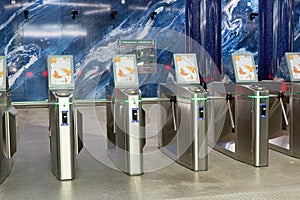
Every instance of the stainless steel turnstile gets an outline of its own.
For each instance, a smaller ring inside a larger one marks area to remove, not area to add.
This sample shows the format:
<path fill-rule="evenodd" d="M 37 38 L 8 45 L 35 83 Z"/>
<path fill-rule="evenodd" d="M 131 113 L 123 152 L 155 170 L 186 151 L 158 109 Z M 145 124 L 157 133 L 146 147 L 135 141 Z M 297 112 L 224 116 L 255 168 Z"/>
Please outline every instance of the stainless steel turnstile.
<path fill-rule="evenodd" d="M 298 158 L 300 158 L 300 125 L 299 121 L 300 117 L 300 83 L 282 82 L 263 82 L 264 87 L 270 91 L 271 98 L 270 99 L 270 109 L 269 113 L 270 117 L 269 134 L 269 147 L 272 149 L 291 156 Z"/>
<path fill-rule="evenodd" d="M 60 180 L 69 180 L 75 178 L 76 163 L 76 159 L 77 155 L 83 147 L 82 138 L 82 114 L 77 110 L 73 108 L 73 90 L 50 90 L 49 121 L 50 136 L 50 140 L 51 160 L 52 170 L 56 177 Z"/>
<path fill-rule="evenodd" d="M 269 91 L 259 85 L 240 85 L 217 83 L 208 85 L 212 96 L 224 97 L 227 100 L 222 100 L 215 98 L 211 98 L 212 111 L 211 113 L 214 120 L 214 131 L 212 131 L 213 137 L 209 137 L 209 144 L 213 146 L 217 150 L 238 160 L 257 167 L 268 166 L 268 138 L 269 116 L 268 112 L 269 108 Z"/>
<path fill-rule="evenodd" d="M 0 161 L 0 183 L 2 183 L 9 174 L 12 168 L 13 162 L 13 156 L 15 153 L 17 149 L 16 123 L 16 119 L 17 111 L 14 107 L 11 106 L 11 92 L 8 85 L 8 80 L 6 80 L 6 89 L 0 91 L 0 118 L 1 116 L 0 125 Z"/>
<path fill-rule="evenodd" d="M 178 163 L 194 171 L 207 170 L 208 166 L 207 137 L 206 138 L 207 128 L 206 109 L 207 93 L 200 85 L 178 86 L 172 86 L 164 84 L 161 84 L 158 91 L 161 98 L 170 98 L 169 102 L 165 101 L 159 102 L 162 108 L 158 118 L 159 127 L 162 127 L 159 131 L 159 146 L 160 150 Z M 166 119 L 163 118 L 166 111 Z"/>
<path fill-rule="evenodd" d="M 112 88 L 109 86 L 107 86 L 107 92 L 106 97 L 113 102 L 107 104 L 107 121 L 108 153 L 109 156 L 118 168 L 129 175 L 140 175 L 144 173 L 143 160 L 143 149 L 145 145 L 145 114 L 142 108 L 141 93 L 139 89 L 128 89 Z"/>

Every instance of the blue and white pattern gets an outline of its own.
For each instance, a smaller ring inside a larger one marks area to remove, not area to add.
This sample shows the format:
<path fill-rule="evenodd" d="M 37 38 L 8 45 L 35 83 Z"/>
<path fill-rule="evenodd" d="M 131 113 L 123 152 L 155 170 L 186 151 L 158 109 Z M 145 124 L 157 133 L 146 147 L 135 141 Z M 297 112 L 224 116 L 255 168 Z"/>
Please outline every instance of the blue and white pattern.
<path fill-rule="evenodd" d="M 294 23 L 294 52 L 300 52 L 300 0 L 295 0 L 294 5 L 294 18 L 295 22 Z"/>
<path fill-rule="evenodd" d="M 75 67 L 75 98 L 80 99 L 105 98 L 105 86 L 112 80 L 111 59 L 115 51 L 117 39 L 157 39 L 158 74 L 140 76 L 140 85 L 142 85 L 142 91 L 145 96 L 156 96 L 156 83 L 166 81 L 169 71 L 166 70 L 165 65 L 170 65 L 172 61 L 172 53 L 177 52 L 185 52 L 185 46 L 185 0 L 126 1 L 122 5 L 120 1 L 100 0 L 25 0 L 21 2 L 17 0 L 15 5 L 8 1 L 0 2 L 1 17 L 0 22 L 0 55 L 7 55 L 9 80 L 14 101 L 21 101 L 44 100 L 48 98 L 48 86 L 46 68 L 46 55 L 73 55 Z M 72 10 L 79 12 L 72 20 Z M 157 12 L 153 20 L 150 16 L 151 12 Z M 28 20 L 24 15 L 24 10 L 28 10 Z M 115 18 L 111 16 L 112 11 L 117 11 Z"/>
<path fill-rule="evenodd" d="M 258 22 L 258 17 L 251 20 L 249 15 L 252 13 L 258 13 L 258 0 L 223 0 L 222 3 L 222 64 L 223 74 L 225 74 L 233 81 L 235 81 L 233 66 L 231 58 L 231 54 L 237 52 L 250 52 L 254 54 L 255 59 L 255 63 L 257 63 L 258 45 L 258 33 L 259 29 Z"/>

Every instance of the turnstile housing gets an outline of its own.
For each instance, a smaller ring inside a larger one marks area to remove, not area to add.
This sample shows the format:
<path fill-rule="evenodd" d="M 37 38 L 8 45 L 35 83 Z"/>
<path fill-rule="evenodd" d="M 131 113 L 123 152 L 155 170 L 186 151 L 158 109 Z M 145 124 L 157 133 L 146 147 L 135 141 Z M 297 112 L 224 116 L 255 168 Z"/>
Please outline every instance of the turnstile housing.
<path fill-rule="evenodd" d="M 76 163 L 76 159 L 77 155 L 83 147 L 82 138 L 82 115 L 78 110 L 74 110 L 73 105 L 73 95 L 72 90 L 50 90 L 50 97 L 49 116 L 50 142 L 51 160 L 52 170 L 56 177 L 60 180 L 69 180 L 75 178 Z"/>
<path fill-rule="evenodd" d="M 207 135 L 206 137 L 207 129 L 207 121 L 206 116 L 207 110 L 206 106 L 207 94 L 205 90 L 200 85 L 174 86 L 163 84 L 159 84 L 159 96 L 162 98 L 167 98 L 172 99 L 176 95 L 176 102 L 169 102 L 165 101 L 159 102 L 162 108 L 158 116 L 158 124 L 161 129 L 159 132 L 159 146 L 160 150 L 178 163 L 194 171 L 207 170 L 208 166 Z M 166 119 L 162 118 L 166 115 Z"/>
<path fill-rule="evenodd" d="M 236 101 L 236 128 L 237 138 L 236 142 L 237 146 L 237 155 L 239 160 L 257 167 L 262 166 L 268 166 L 268 128 L 269 118 L 268 114 L 269 106 L 269 92 L 262 87 L 258 85 L 237 85 L 236 88 L 237 88 Z"/>
<path fill-rule="evenodd" d="M 2 183 L 9 174 L 12 168 L 13 162 L 13 155 L 16 153 L 17 149 L 17 145 L 16 124 L 16 120 L 17 110 L 13 107 L 11 105 L 11 92 L 9 88 L 7 82 L 7 87 L 6 91 L 0 91 L 0 118 L 1 116 L 0 127 L 1 132 L 0 139 L 0 183 Z"/>
<path fill-rule="evenodd" d="M 144 173 L 143 160 L 143 148 L 145 144 L 145 114 L 142 108 L 141 93 L 139 89 L 125 89 L 115 88 L 113 89 L 109 86 L 107 86 L 107 99 L 111 99 L 112 103 L 107 105 L 107 121 L 108 153 L 109 156 L 120 170 L 130 175 L 140 175 Z"/>
<path fill-rule="evenodd" d="M 270 114 L 269 137 L 269 147 L 272 149 L 291 156 L 298 158 L 300 158 L 300 125 L 299 121 L 300 115 L 299 111 L 300 105 L 300 83 L 282 82 L 263 82 L 264 87 L 268 89 L 273 97 L 270 100 Z M 282 107 L 278 96 L 281 92 Z M 288 124 L 286 123 L 283 112 L 286 112 L 286 115 Z M 281 110 L 285 108 L 285 111 Z"/>
<path fill-rule="evenodd" d="M 290 155 L 295 157 L 300 158 L 300 122 L 299 124 L 300 114 L 299 110 L 300 106 L 300 83 L 293 83 L 292 86 L 292 92 L 291 107 L 290 112 L 291 110 L 291 122 L 290 127 L 291 125 L 291 129 L 290 144 L 291 153 Z"/>
<path fill-rule="evenodd" d="M 225 154 L 238 160 L 257 167 L 268 166 L 268 141 L 269 119 L 269 92 L 263 87 L 257 84 L 253 85 L 244 85 L 236 84 L 238 85 L 219 83 L 215 83 L 215 86 L 211 87 L 212 96 L 223 96 L 225 100 L 219 99 L 212 99 L 213 103 L 211 105 L 213 106 L 212 113 L 214 121 L 213 141 L 209 141 L 210 145 L 214 145 L 215 149 Z M 234 98 L 228 102 L 234 110 L 232 115 L 235 127 L 231 127 L 229 109 L 226 105 L 225 97 L 225 93 L 229 93 L 233 94 Z M 222 101 L 225 103 L 217 103 Z"/>

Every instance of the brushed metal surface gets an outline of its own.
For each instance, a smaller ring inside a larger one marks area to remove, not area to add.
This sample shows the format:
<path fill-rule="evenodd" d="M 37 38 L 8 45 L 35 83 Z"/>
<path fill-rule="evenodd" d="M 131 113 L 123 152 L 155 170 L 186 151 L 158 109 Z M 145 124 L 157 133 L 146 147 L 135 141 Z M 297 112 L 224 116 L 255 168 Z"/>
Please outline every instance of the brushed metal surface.
<path fill-rule="evenodd" d="M 111 96 L 107 92 L 107 99 L 111 99 L 112 103 L 107 105 L 107 126 L 108 148 L 108 154 L 118 168 L 129 175 L 140 175 L 144 173 L 143 160 L 143 150 L 145 143 L 145 114 L 142 109 L 141 92 L 137 89 L 123 89 L 115 88 Z M 134 109 L 136 112 L 136 116 L 137 120 L 133 119 L 133 113 Z"/>
<path fill-rule="evenodd" d="M 1 129 L 0 136 L 0 183 L 2 183 L 9 175 L 13 165 L 14 161 L 13 157 L 17 150 L 17 139 L 16 120 L 17 110 L 12 107 L 11 104 L 11 90 L 10 90 L 8 85 L 8 81 L 7 80 L 6 89 L 0 92 L 0 131 Z"/>
<path fill-rule="evenodd" d="M 234 95 L 234 99 L 231 100 L 231 106 L 234 110 L 235 129 L 234 131 L 230 119 L 230 115 L 228 110 L 229 106 L 226 105 L 226 101 L 219 103 L 220 100 L 213 100 L 214 114 L 215 123 L 214 124 L 214 132 L 209 134 L 214 134 L 214 140 L 216 144 L 215 149 L 235 159 L 257 167 L 266 166 L 268 165 L 268 142 L 269 116 L 268 112 L 269 108 L 269 92 L 260 85 L 237 85 L 233 87 L 233 84 L 218 83 L 224 86 L 212 86 L 215 88 L 220 89 L 212 92 L 213 95 L 220 96 L 226 96 L 227 92 Z M 261 113 L 262 106 L 265 106 L 265 116 Z"/>
<path fill-rule="evenodd" d="M 292 86 L 292 97 L 290 105 L 291 105 L 291 124 L 290 143 L 290 155 L 297 158 L 300 158 L 300 122 L 299 124 L 300 114 L 299 110 L 300 106 L 300 84 L 298 83 L 293 83 Z"/>
<path fill-rule="evenodd" d="M 51 162 L 52 170 L 57 179 L 62 180 L 70 180 L 75 178 L 76 162 L 76 158 L 78 150 L 75 145 L 76 137 L 74 126 L 73 105 L 72 106 L 73 99 L 73 95 L 71 90 L 66 91 L 50 91 L 49 121 L 50 125 L 49 127 L 50 131 L 50 140 Z M 63 112 L 66 113 L 67 121 L 63 123 L 62 114 Z"/>
<path fill-rule="evenodd" d="M 207 93 L 202 87 L 197 85 L 183 86 L 172 86 L 164 84 L 159 85 L 159 94 L 160 98 L 171 98 L 172 96 L 176 96 L 175 111 L 177 130 L 175 130 L 172 107 L 172 103 L 165 101 L 159 104 L 165 109 L 161 109 L 159 124 L 158 125 L 162 128 L 159 133 L 159 146 L 160 150 L 178 163 L 194 171 L 202 171 L 208 169 L 207 132 L 207 106 L 206 101 Z M 199 117 L 199 107 L 203 107 L 203 119 Z M 167 114 L 167 118 L 164 123 L 161 118 L 165 111 Z"/>
<path fill-rule="evenodd" d="M 273 98 L 270 98 L 270 113 L 269 134 L 269 138 L 270 148 L 272 149 L 293 157 L 300 158 L 300 126 L 299 119 L 300 115 L 299 111 L 300 101 L 300 83 L 272 82 L 268 82 L 263 84 L 266 88 L 270 90 L 270 94 L 274 96 Z M 280 91 L 285 95 L 282 99 L 283 107 L 287 113 L 287 117 L 288 125 L 285 121 L 281 106 L 279 101 L 276 97 Z"/>
<path fill-rule="evenodd" d="M 269 97 L 268 99 L 269 92 L 259 85 L 237 85 L 237 95 L 236 99 L 237 103 L 236 106 L 237 114 L 236 112 L 237 120 L 237 131 L 238 135 L 237 144 L 237 150 L 239 159 L 242 161 L 257 167 L 268 166 L 268 139 L 269 117 L 268 111 L 269 109 Z M 266 112 L 265 116 L 262 116 L 262 104 L 265 105 Z"/>

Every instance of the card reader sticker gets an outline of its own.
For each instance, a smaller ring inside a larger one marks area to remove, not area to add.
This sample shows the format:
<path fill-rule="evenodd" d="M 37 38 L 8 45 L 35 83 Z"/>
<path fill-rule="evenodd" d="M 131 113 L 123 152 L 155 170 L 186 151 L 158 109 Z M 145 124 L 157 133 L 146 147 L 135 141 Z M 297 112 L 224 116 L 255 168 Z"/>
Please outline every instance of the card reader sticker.
<path fill-rule="evenodd" d="M 260 108 L 261 112 L 261 117 L 266 117 L 267 113 L 267 104 L 266 103 L 262 103 L 260 104 L 261 110 Z"/>
<path fill-rule="evenodd" d="M 132 123 L 135 123 L 139 122 L 138 115 L 138 108 L 132 108 Z"/>
<path fill-rule="evenodd" d="M 61 115 L 62 119 L 61 117 L 62 121 L 61 126 L 68 126 L 69 125 L 68 122 L 68 111 L 62 111 L 61 113 L 62 117 Z"/>
<path fill-rule="evenodd" d="M 197 114 L 199 114 L 198 119 L 200 120 L 204 120 L 204 106 L 199 106 L 198 109 L 199 113 Z"/>

